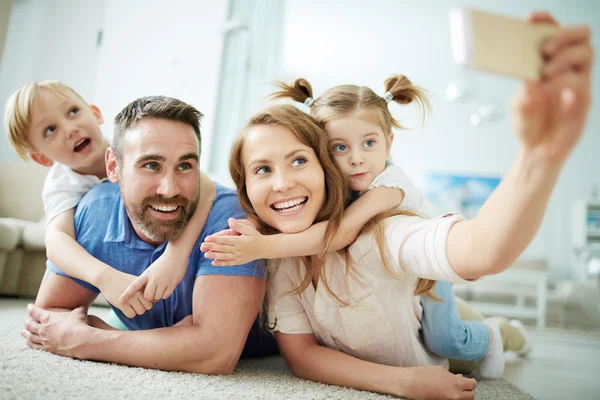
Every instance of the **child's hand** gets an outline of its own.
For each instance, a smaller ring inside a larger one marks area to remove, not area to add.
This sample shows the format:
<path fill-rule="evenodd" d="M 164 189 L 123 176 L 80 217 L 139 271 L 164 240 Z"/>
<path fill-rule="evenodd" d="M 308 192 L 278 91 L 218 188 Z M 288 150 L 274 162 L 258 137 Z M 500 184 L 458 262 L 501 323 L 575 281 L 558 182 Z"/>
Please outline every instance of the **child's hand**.
<path fill-rule="evenodd" d="M 111 268 L 105 271 L 98 286 L 104 296 L 109 303 L 123 312 L 127 318 L 132 318 L 137 315 L 141 315 L 146 311 L 152 309 L 152 303 L 143 298 L 142 293 L 133 293 L 128 302 L 122 302 L 119 298 L 123 292 L 131 283 L 135 281 L 137 277 L 133 275 L 124 273 Z"/>
<path fill-rule="evenodd" d="M 238 220 L 231 218 L 228 220 L 230 229 L 222 231 L 218 233 L 207 237 L 200 247 L 201 251 L 205 252 L 205 257 L 213 259 L 212 265 L 217 266 L 232 266 L 247 263 L 263 257 L 267 245 L 267 241 L 265 236 L 259 233 L 253 223 L 247 220 Z"/>
<path fill-rule="evenodd" d="M 404 199 L 405 195 L 404 190 L 397 188 L 392 188 L 383 186 L 379 186 L 369 190 L 366 194 L 370 194 L 370 196 L 377 196 L 378 203 L 382 204 L 384 208 L 391 209 L 398 208 Z"/>
<path fill-rule="evenodd" d="M 156 302 L 162 299 L 167 299 L 182 280 L 188 266 L 188 257 L 183 258 L 172 255 L 166 251 L 153 263 L 123 291 L 121 293 L 119 300 L 124 303 L 128 303 L 133 296 L 138 292 L 147 301 L 152 302 Z"/>

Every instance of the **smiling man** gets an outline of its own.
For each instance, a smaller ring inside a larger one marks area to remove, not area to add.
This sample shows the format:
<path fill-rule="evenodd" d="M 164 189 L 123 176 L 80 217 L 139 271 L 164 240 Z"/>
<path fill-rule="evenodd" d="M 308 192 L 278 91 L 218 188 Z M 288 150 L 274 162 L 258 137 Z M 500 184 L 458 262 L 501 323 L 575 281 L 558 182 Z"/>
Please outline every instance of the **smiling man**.
<path fill-rule="evenodd" d="M 124 108 L 115 119 L 115 133 L 113 145 L 106 153 L 107 174 L 110 181 L 97 185 L 80 201 L 75 214 L 76 240 L 93 256 L 124 273 L 139 276 L 164 252 L 167 242 L 180 236 L 198 206 L 213 202 L 208 218 L 189 258 L 185 276 L 169 298 L 157 302 L 146 313 L 130 318 L 112 307 L 129 331 L 114 330 L 97 317 L 87 316 L 87 309 L 98 293 L 98 289 L 90 283 L 71 278 L 49 261 L 47 274 L 40 288 L 35 306 L 30 306 L 23 333 L 30 347 L 76 358 L 120 363 L 140 367 L 214 374 L 231 374 L 240 356 L 270 354 L 275 350 L 272 336 L 260 334 L 256 318 L 262 303 L 265 287 L 264 272 L 255 262 L 231 267 L 214 267 L 198 248 L 204 237 L 228 228 L 228 218 L 244 218 L 235 191 L 216 185 L 216 196 L 203 195 L 200 189 L 200 112 L 191 106 L 176 99 L 157 96 L 137 99 Z"/>

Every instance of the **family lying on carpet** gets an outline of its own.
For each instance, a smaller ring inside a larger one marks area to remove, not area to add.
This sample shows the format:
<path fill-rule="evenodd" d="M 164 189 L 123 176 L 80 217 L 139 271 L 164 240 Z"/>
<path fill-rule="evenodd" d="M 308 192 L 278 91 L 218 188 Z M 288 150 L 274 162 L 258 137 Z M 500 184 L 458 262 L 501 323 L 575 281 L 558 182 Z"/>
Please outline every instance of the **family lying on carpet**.
<path fill-rule="evenodd" d="M 513 115 L 520 146 L 516 160 L 476 218 L 468 220 L 455 213 L 429 219 L 419 214 L 423 196 L 388 158 L 393 138 L 392 127 L 402 128 L 388 111 L 388 103 L 418 103 L 424 116 L 430 105 L 423 92 L 400 74 L 386 80 L 383 97 L 366 87 L 339 85 L 313 99 L 311 86 L 302 78 L 280 88 L 272 97 L 292 99 L 310 108 L 310 115 L 291 105 L 274 105 L 252 117 L 233 145 L 229 165 L 238 193 L 214 183 L 199 170 L 201 112 L 181 101 L 159 95 L 134 100 L 116 116 L 112 146 L 101 136 L 102 113 L 62 82 L 34 81 L 15 92 L 6 104 L 5 125 L 16 153 L 51 168 L 42 193 L 47 219 L 48 268 L 34 306 L 30 304 L 22 333 L 29 347 L 66 356 L 157 369 L 216 374 L 233 374 L 238 358 L 275 354 L 278 350 L 296 376 L 315 381 L 418 399 L 473 399 L 476 381 L 447 371 L 474 373 L 475 378 L 494 379 L 503 375 L 505 350 L 528 352 L 523 326 L 499 318 L 484 320 L 453 296 L 451 282 L 466 282 L 503 271 L 523 252 L 539 227 L 550 195 L 564 164 L 582 134 L 590 105 L 592 52 L 588 27 L 563 28 L 541 46 L 545 60 L 542 82 L 527 82 L 514 102 Z M 127 330 L 116 329 L 86 311 L 101 291 Z M 530 15 L 532 23 L 556 23 L 546 12 Z"/>

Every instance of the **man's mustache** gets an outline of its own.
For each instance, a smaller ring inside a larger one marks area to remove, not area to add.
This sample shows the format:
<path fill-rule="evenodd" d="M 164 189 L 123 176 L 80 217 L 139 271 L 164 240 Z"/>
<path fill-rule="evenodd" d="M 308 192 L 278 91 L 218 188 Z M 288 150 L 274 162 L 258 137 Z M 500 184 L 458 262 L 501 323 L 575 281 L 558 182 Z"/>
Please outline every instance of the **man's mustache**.
<path fill-rule="evenodd" d="M 143 206 L 158 205 L 172 205 L 185 207 L 189 204 L 189 200 L 182 196 L 178 195 L 174 197 L 167 198 L 159 195 L 160 196 L 154 196 L 145 198 L 142 203 Z"/>

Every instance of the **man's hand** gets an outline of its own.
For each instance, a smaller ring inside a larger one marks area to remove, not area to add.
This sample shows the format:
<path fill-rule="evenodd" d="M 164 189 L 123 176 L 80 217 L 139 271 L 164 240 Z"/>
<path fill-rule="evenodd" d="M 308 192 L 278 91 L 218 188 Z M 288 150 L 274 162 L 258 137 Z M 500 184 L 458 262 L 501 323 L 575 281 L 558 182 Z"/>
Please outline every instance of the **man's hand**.
<path fill-rule="evenodd" d="M 123 304 L 127 304 L 136 300 L 132 297 L 137 293 L 143 295 L 144 299 L 150 302 L 156 302 L 162 299 L 167 299 L 173 292 L 184 276 L 188 266 L 188 260 L 187 256 L 182 258 L 178 255 L 174 255 L 168 254 L 168 249 L 136 279 L 127 288 L 118 299 Z"/>
<path fill-rule="evenodd" d="M 123 293 L 134 281 L 137 277 L 133 275 L 124 273 L 111 268 L 104 271 L 99 281 L 98 287 L 109 303 L 123 312 L 127 318 L 132 318 L 137 315 L 141 315 L 146 311 L 152 308 L 152 303 L 146 300 L 141 293 L 134 293 L 127 303 L 121 302 L 119 298 Z"/>
<path fill-rule="evenodd" d="M 475 398 L 474 390 L 477 384 L 474 379 L 465 378 L 461 375 L 455 375 L 440 366 L 421 366 L 419 367 L 410 367 L 409 382 L 398 382 L 400 389 L 393 391 L 399 395 L 418 400 L 470 400 Z"/>
<path fill-rule="evenodd" d="M 30 304 L 28 306 L 28 314 L 25 318 L 24 323 L 25 329 L 20 333 L 26 340 L 26 344 L 33 349 L 47 351 L 52 353 L 79 359 L 77 350 L 80 345 L 84 343 L 84 339 L 90 332 L 89 320 L 84 307 L 80 307 L 70 312 L 60 312 L 48 311 Z"/>
<path fill-rule="evenodd" d="M 228 221 L 230 229 L 222 231 L 216 234 L 208 236 L 201 245 L 200 249 L 204 252 L 206 258 L 214 259 L 211 265 L 218 266 L 231 266 L 243 264 L 265 257 L 265 250 L 269 245 L 267 236 L 260 234 L 253 223 L 247 220 L 238 220 L 231 218 Z"/>
<path fill-rule="evenodd" d="M 591 100 L 591 76 L 593 53 L 590 41 L 591 32 L 588 26 L 562 27 L 542 44 L 541 51 L 545 60 L 542 71 L 542 82 L 526 82 L 522 91 L 513 102 L 513 111 L 515 128 L 526 151 L 536 154 L 553 163 L 564 162 L 581 136 L 586 122 Z M 529 23 L 542 23 L 559 25 L 549 13 L 537 12 L 529 16 Z"/>

